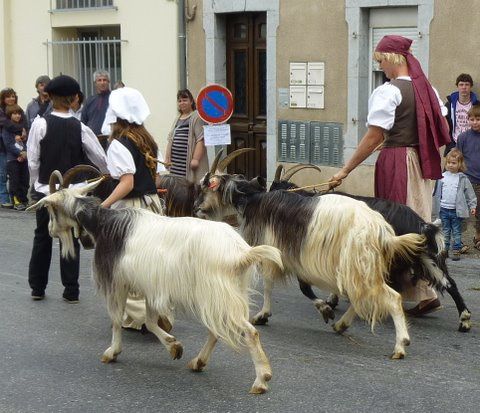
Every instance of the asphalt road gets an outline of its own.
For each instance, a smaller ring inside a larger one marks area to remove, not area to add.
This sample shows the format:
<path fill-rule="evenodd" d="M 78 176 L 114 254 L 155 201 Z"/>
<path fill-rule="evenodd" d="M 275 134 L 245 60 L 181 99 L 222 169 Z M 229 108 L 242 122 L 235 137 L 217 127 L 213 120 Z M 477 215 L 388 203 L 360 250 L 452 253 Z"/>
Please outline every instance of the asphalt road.
<path fill-rule="evenodd" d="M 185 364 L 198 353 L 206 338 L 206 333 L 199 323 L 182 314 L 178 314 L 173 333 L 184 345 L 183 359 L 174 362 L 154 336 L 125 330 L 123 350 L 116 363 L 105 365 L 100 362 L 100 356 L 110 343 L 110 324 L 103 298 L 95 293 L 90 276 L 92 253 L 82 251 L 80 304 L 74 305 L 63 302 L 58 262 L 58 252 L 54 253 L 46 300 L 39 302 L 32 302 L 27 281 L 27 272 L 34 226 L 34 214 L 0 210 L 0 310 L 2 323 L 0 333 L 0 412 L 7 412 L 348 412 L 480 412 L 480 340 L 478 319 L 480 312 L 480 259 L 464 258 L 457 263 L 449 262 L 450 268 L 473 315 L 473 327 L 470 333 L 457 333 L 457 312 L 450 297 L 443 298 L 444 309 L 427 317 L 410 320 L 411 343 L 405 360 L 392 361 L 388 358 L 394 346 L 394 329 L 390 319 L 377 327 L 373 335 L 365 322 L 357 321 L 344 336 L 337 335 L 325 324 L 309 301 L 302 296 L 295 284 L 280 286 L 274 292 L 274 314 L 267 327 L 259 327 L 262 343 L 272 365 L 273 376 L 268 393 L 258 396 L 247 394 L 254 379 L 253 366 L 247 353 L 236 353 L 220 343 L 214 352 L 210 363 L 203 373 L 190 373 Z M 337 310 L 337 319 L 347 306 L 342 301 Z"/>

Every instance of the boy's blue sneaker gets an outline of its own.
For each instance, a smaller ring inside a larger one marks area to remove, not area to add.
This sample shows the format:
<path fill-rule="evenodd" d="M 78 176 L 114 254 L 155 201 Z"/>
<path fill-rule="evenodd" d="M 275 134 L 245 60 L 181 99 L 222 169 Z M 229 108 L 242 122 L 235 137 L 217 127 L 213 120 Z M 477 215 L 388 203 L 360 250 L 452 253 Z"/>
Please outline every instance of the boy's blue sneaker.
<path fill-rule="evenodd" d="M 6 203 L 2 203 L 1 206 L 3 208 L 9 209 L 13 208 L 13 204 L 10 202 L 4 202 Z"/>

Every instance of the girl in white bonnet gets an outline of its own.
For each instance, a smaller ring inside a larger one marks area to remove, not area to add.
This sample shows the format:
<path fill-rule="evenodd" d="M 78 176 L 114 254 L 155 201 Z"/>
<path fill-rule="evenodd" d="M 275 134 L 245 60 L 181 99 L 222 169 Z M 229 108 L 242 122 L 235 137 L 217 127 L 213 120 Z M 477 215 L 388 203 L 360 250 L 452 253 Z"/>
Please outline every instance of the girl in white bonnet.
<path fill-rule="evenodd" d="M 109 99 L 109 108 L 106 115 L 106 122 L 110 124 L 111 128 L 110 144 L 107 153 L 107 163 L 110 175 L 119 182 L 113 191 L 102 203 L 103 207 L 116 209 L 129 207 L 146 209 L 162 214 L 162 207 L 156 191 L 155 180 L 158 173 L 165 170 L 162 164 L 157 162 L 161 155 L 152 136 L 143 125 L 150 112 L 148 105 L 140 92 L 130 87 L 123 87 L 111 92 Z M 141 330 L 145 322 L 145 303 L 143 298 L 130 293 L 127 300 L 124 318 L 123 327 Z M 169 332 L 171 326 L 167 319 L 160 318 L 159 322 L 165 321 L 162 327 Z"/>

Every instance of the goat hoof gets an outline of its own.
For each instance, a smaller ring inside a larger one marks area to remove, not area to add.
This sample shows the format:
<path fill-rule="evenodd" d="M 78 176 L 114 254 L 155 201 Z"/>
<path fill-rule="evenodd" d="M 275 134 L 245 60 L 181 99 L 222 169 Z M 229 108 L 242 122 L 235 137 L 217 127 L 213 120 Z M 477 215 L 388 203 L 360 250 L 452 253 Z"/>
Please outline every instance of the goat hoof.
<path fill-rule="evenodd" d="M 269 387 L 265 384 L 256 385 L 254 384 L 251 389 L 249 393 L 252 394 L 263 394 L 267 392 L 268 388 Z"/>
<path fill-rule="evenodd" d="M 110 346 L 103 354 L 101 358 L 101 362 L 104 363 L 115 362 L 117 358 L 117 355 L 121 353 L 121 350 L 115 351 L 114 352 Z"/>
<path fill-rule="evenodd" d="M 471 314 L 468 310 L 464 310 L 461 314 L 460 321 L 460 323 L 458 331 L 462 332 L 466 332 L 470 331 L 471 327 Z"/>
<path fill-rule="evenodd" d="M 338 322 L 334 324 L 333 324 L 332 328 L 336 333 L 341 334 L 347 330 L 348 328 L 348 326 L 342 322 L 343 323 L 338 323 Z"/>
<path fill-rule="evenodd" d="M 334 320 L 335 316 L 335 314 L 331 307 L 327 304 L 325 304 L 320 308 L 321 307 L 317 307 L 318 311 L 322 314 L 324 320 L 328 325 L 329 320 Z"/>
<path fill-rule="evenodd" d="M 393 360 L 405 359 L 405 352 L 403 351 L 397 351 L 392 354 L 390 358 Z"/>
<path fill-rule="evenodd" d="M 200 358 L 196 357 L 190 361 L 186 366 L 194 372 L 202 372 L 204 367 L 206 366 L 206 362 L 205 364 Z"/>
<path fill-rule="evenodd" d="M 460 323 L 458 331 L 461 332 L 466 333 L 464 332 L 469 332 L 471 329 L 470 321 L 466 322 L 464 321 Z"/>
<path fill-rule="evenodd" d="M 271 313 L 265 313 L 263 314 L 257 314 L 257 315 L 253 317 L 252 322 L 253 325 L 264 325 L 268 322 L 269 318 L 271 315 Z"/>
<path fill-rule="evenodd" d="M 181 358 L 183 353 L 183 347 L 181 343 L 177 341 L 170 346 L 170 354 L 172 358 L 172 359 L 176 360 Z"/>
<path fill-rule="evenodd" d="M 112 356 L 103 354 L 101 358 L 101 362 L 104 363 L 116 362 L 117 356 L 117 355 Z"/>

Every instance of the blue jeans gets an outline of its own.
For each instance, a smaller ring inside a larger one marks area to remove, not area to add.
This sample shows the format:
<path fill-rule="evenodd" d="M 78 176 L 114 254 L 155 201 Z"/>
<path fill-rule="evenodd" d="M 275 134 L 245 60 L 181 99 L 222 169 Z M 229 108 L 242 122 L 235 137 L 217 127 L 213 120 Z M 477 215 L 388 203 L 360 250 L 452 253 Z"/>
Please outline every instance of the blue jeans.
<path fill-rule="evenodd" d="M 445 250 L 449 251 L 450 243 L 450 238 L 453 237 L 453 250 L 460 250 L 462 246 L 461 235 L 461 230 L 462 218 L 457 217 L 456 210 L 454 209 L 450 209 L 440 208 L 440 217 L 445 240 Z"/>
<path fill-rule="evenodd" d="M 0 203 L 2 204 L 10 202 L 10 199 L 9 194 L 7 190 L 7 173 L 6 169 L 7 161 L 6 163 L 7 157 L 6 153 L 0 152 Z"/>

